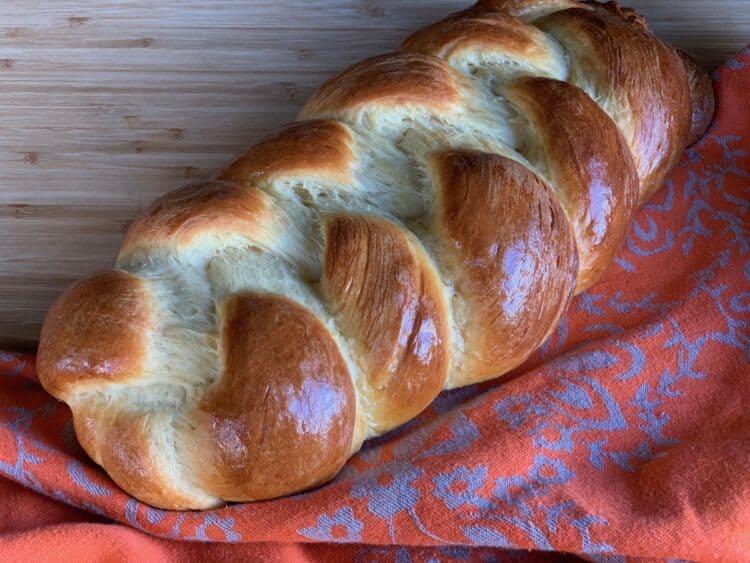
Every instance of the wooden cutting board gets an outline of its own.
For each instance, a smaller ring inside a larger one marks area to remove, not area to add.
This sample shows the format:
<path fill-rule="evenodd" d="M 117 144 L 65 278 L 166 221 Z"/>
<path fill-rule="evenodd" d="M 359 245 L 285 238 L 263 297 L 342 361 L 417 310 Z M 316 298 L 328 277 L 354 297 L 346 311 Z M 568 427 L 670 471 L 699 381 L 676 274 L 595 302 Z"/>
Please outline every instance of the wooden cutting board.
<path fill-rule="evenodd" d="M 155 197 L 187 181 L 204 179 L 229 158 L 281 124 L 293 120 L 299 107 L 321 81 L 361 58 L 395 49 L 410 32 L 469 4 L 471 0 L 345 0 L 311 1 L 257 0 L 250 2 L 165 0 L 158 2 L 103 0 L 53 2 L 30 0 L 0 4 L 0 347 L 15 348 L 33 346 L 47 308 L 67 284 L 88 273 L 111 266 L 129 221 Z M 664 37 L 696 55 L 706 66 L 714 66 L 744 46 L 750 38 L 749 0 L 684 0 L 680 2 L 642 0 L 630 2 L 647 14 L 654 29 Z"/>

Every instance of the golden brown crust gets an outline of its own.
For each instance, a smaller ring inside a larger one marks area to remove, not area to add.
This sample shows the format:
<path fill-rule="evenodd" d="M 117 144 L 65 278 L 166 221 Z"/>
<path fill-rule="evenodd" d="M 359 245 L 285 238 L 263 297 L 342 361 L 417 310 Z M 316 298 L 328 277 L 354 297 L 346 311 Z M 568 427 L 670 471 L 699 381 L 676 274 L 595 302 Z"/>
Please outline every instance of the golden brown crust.
<path fill-rule="evenodd" d="M 454 272 L 457 293 L 465 300 L 469 311 L 464 336 L 465 355 L 459 374 L 451 376 L 451 386 L 461 386 L 501 375 L 521 363 L 543 340 L 555 325 L 567 305 L 575 284 L 578 268 L 575 245 L 569 224 L 557 198 L 543 182 L 522 164 L 502 156 L 471 151 L 449 151 L 432 157 L 433 173 L 439 187 L 439 211 L 436 228 L 440 230 L 447 244 L 446 252 L 452 252 L 455 257 Z"/>
<path fill-rule="evenodd" d="M 687 53 L 677 50 L 687 75 L 690 93 L 691 110 L 691 124 L 690 131 L 686 145 L 691 145 L 699 139 L 707 130 L 713 118 L 715 107 L 715 99 L 712 82 L 708 73 L 700 67 L 696 61 Z"/>
<path fill-rule="evenodd" d="M 342 184 L 352 181 L 351 167 L 353 160 L 351 147 L 352 141 L 351 133 L 347 127 L 339 122 L 322 120 L 312 120 L 296 123 L 288 126 L 278 133 L 266 138 L 239 157 L 220 172 L 217 178 L 236 182 L 245 185 L 252 185 L 260 181 L 272 182 L 291 176 L 303 176 L 307 179 L 317 179 Z"/>
<path fill-rule="evenodd" d="M 518 64 L 525 64 L 533 68 L 542 68 L 554 61 L 555 56 L 545 35 L 533 26 L 524 23 L 508 13 L 470 9 L 453 15 L 413 34 L 403 43 L 403 49 L 418 52 L 448 60 L 468 54 L 481 53 L 482 57 L 493 55 L 506 57 Z"/>
<path fill-rule="evenodd" d="M 403 44 L 403 49 L 433 55 L 458 66 L 468 63 L 475 73 L 478 66 L 492 66 L 494 73 L 504 72 L 507 76 L 515 74 L 526 74 L 562 77 L 564 62 L 561 52 L 550 38 L 532 25 L 527 24 L 507 13 L 474 9 L 469 9 L 451 16 L 411 35 Z M 499 63 L 501 61 L 513 61 L 512 65 Z M 494 59 L 495 64 L 487 64 Z"/>
<path fill-rule="evenodd" d="M 686 74 L 678 54 L 640 26 L 633 23 L 615 11 L 598 6 L 594 10 L 572 9 L 554 13 L 539 20 L 537 24 L 557 38 L 569 52 L 573 72 L 572 77 L 575 84 L 587 83 L 602 98 L 610 104 L 610 114 L 616 119 L 632 151 L 640 180 L 640 203 L 645 202 L 660 185 L 667 172 L 678 159 L 688 137 L 690 121 L 690 105 Z"/>
<path fill-rule="evenodd" d="M 153 308 L 150 294 L 144 281 L 125 272 L 114 270 L 94 275 L 76 283 L 63 294 L 48 312 L 41 333 L 37 365 L 40 381 L 47 391 L 58 398 L 66 398 L 73 389 L 101 383 L 124 383 L 143 376 L 148 355 L 149 336 L 153 328 Z"/>
<path fill-rule="evenodd" d="M 585 5 L 574 0 L 479 0 L 475 5 L 473 9 L 479 12 L 490 11 L 498 11 L 507 13 L 525 20 L 530 20 L 547 14 L 556 11 L 579 7 L 585 9 Z"/>
<path fill-rule="evenodd" d="M 427 107 L 436 110 L 449 108 L 460 101 L 460 94 L 455 83 L 453 71 L 445 62 L 434 57 L 412 52 L 397 52 L 369 58 L 352 66 L 336 77 L 324 83 L 300 111 L 300 118 L 327 117 L 358 110 L 374 105 L 379 107 L 405 109 L 412 107 Z"/>
<path fill-rule="evenodd" d="M 449 343 L 447 315 L 442 285 L 422 251 L 415 247 L 401 228 L 384 220 L 371 217 L 341 215 L 326 222 L 326 244 L 323 285 L 339 327 L 345 336 L 354 340 L 354 354 L 364 369 L 372 400 L 371 415 L 378 432 L 387 431 L 414 417 L 430 403 L 443 387 L 449 364 Z"/>
<path fill-rule="evenodd" d="M 189 185 L 169 193 L 156 200 L 131 226 L 126 235 L 118 260 L 122 262 L 139 251 L 149 251 L 154 248 L 163 247 L 177 249 L 189 246 L 197 237 L 213 234 L 221 236 L 227 234 L 243 236 L 255 241 L 268 243 L 276 231 L 275 224 L 278 219 L 278 212 L 270 196 L 253 187 L 243 187 L 226 182 L 213 181 Z"/>
<path fill-rule="evenodd" d="M 609 265 L 624 239 L 638 200 L 638 178 L 629 148 L 611 118 L 588 96 L 580 89 L 565 82 L 544 78 L 527 78 L 515 83 L 506 93 L 521 107 L 539 136 L 538 145 L 544 153 L 548 176 L 572 223 L 579 251 L 579 271 L 576 293 L 580 293 L 595 283 Z"/>
<path fill-rule="evenodd" d="M 77 404 L 73 412 L 74 427 L 79 443 L 94 461 L 105 468 L 110 476 L 121 488 L 142 501 L 160 508 L 178 510 L 216 507 L 221 501 L 198 492 L 193 494 L 177 486 L 174 477 L 165 471 L 165 460 L 160 444 L 156 443 L 155 436 L 164 432 L 169 423 L 169 415 L 160 413 L 122 411 L 117 404 L 98 405 L 84 400 Z"/>
<path fill-rule="evenodd" d="M 350 454 L 355 420 L 355 400 L 353 386 L 348 369 L 335 342 L 323 324 L 310 310 L 281 296 L 252 294 L 237 294 L 228 299 L 223 308 L 221 335 L 223 372 L 217 384 L 209 390 L 189 417 L 196 426 L 195 431 L 184 439 L 189 458 L 199 472 L 202 488 L 226 500 L 245 501 L 270 498 L 305 489 L 327 481 L 339 471 Z"/>

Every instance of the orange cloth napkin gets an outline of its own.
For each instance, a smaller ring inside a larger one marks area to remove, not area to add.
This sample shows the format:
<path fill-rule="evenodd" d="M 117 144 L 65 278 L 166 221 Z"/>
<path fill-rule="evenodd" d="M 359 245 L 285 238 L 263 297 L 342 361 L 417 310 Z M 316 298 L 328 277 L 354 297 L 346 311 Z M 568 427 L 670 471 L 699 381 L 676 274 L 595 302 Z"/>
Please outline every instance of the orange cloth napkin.
<path fill-rule="evenodd" d="M 593 560 L 644 557 L 734 561 L 750 560 L 750 165 L 750 48 L 715 73 L 718 108 L 715 123 L 703 140 L 689 150 L 655 198 L 638 212 L 623 248 L 602 281 L 576 299 L 557 331 L 523 367 L 503 380 L 444 393 L 421 416 L 388 435 L 369 441 L 333 482 L 317 490 L 274 501 L 236 505 L 205 512 L 171 512 L 154 509 L 126 495 L 83 453 L 74 436 L 69 409 L 46 394 L 36 381 L 32 357 L 0 353 L 0 499 L 0 560 L 226 560 L 233 557 L 286 561 L 302 560 L 453 561 L 501 559 L 561 560 L 549 551 L 565 552 Z"/>

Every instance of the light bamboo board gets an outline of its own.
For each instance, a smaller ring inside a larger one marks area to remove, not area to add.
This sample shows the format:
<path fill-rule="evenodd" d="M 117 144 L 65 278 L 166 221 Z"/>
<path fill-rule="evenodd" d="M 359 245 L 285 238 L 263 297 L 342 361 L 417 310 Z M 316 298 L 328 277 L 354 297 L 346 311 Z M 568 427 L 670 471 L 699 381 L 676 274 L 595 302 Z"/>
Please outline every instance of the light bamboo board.
<path fill-rule="evenodd" d="M 128 222 L 154 198 L 186 181 L 205 178 L 223 162 L 282 123 L 292 120 L 303 102 L 321 81 L 359 59 L 396 48 L 409 32 L 469 4 L 469 0 L 354 0 L 306 1 L 259 0 L 248 2 L 170 0 L 158 2 L 108 0 L 70 1 L 0 1 L 0 347 L 26 347 L 36 339 L 46 309 L 66 285 L 89 272 L 110 267 Z M 693 53 L 709 67 L 718 63 L 750 41 L 750 0 L 719 1 L 699 0 L 674 2 L 634 0 L 662 36 Z"/>

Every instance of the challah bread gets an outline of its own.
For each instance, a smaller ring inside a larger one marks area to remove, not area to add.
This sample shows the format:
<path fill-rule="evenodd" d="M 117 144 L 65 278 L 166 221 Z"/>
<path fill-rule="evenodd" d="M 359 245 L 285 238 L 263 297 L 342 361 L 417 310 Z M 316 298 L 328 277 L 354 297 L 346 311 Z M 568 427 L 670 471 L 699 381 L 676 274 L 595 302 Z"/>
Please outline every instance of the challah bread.
<path fill-rule="evenodd" d="M 196 509 L 281 496 L 313 487 L 331 479 L 366 439 L 383 433 L 416 416 L 443 390 L 500 376 L 523 362 L 554 329 L 573 295 L 595 284 L 623 241 L 634 210 L 651 196 L 685 147 L 705 131 L 714 108 L 709 78 L 690 60 L 654 38 L 639 15 L 615 5 L 559 0 L 481 0 L 478 4 L 410 36 L 400 51 L 362 61 L 323 85 L 301 111 L 300 120 L 253 147 L 205 183 L 184 187 L 157 200 L 129 229 L 114 270 L 93 276 L 71 287 L 50 310 L 41 334 L 37 368 L 44 388 L 70 405 L 80 443 L 123 489 L 146 503 L 170 509 Z"/>

